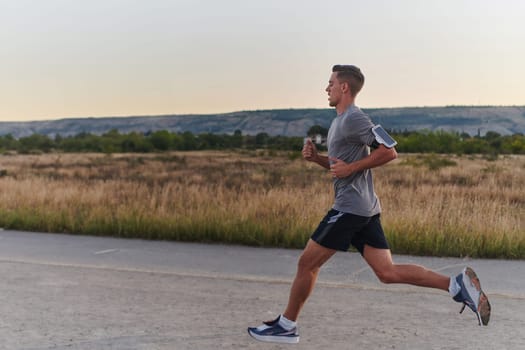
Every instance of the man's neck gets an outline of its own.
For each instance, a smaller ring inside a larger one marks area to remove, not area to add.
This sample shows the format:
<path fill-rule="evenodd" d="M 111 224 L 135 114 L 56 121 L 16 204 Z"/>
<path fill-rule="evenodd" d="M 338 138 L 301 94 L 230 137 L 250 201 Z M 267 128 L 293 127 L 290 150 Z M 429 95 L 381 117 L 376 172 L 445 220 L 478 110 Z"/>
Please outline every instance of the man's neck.
<path fill-rule="evenodd" d="M 344 113 L 350 106 L 354 104 L 355 99 L 353 98 L 349 99 L 346 99 L 342 101 L 335 107 L 336 109 L 337 114 L 340 115 Z"/>

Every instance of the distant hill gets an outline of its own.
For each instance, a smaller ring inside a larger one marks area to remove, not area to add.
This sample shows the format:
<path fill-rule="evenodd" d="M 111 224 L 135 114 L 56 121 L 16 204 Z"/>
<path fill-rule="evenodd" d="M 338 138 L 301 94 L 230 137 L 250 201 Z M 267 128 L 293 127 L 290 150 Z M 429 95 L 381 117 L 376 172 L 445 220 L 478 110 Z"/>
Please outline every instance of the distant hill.
<path fill-rule="evenodd" d="M 19 122 L 0 122 L 0 135 L 10 134 L 17 138 L 29 136 L 36 133 L 53 137 L 58 134 L 62 136 L 71 136 L 81 133 L 102 134 L 115 128 L 122 133 L 138 132 L 143 133 L 161 130 L 168 130 L 172 132 L 179 132 L 231 134 L 238 130 L 245 134 L 253 135 L 264 132 L 270 135 L 295 136 L 303 136 L 312 125 L 328 127 L 335 116 L 334 109 L 287 109 L 285 110 L 268 110 L 246 111 L 222 114 L 194 115 L 133 116 L 125 117 L 75 118 L 45 121 Z M 503 135 L 520 133 L 525 135 L 525 106 L 499 107 L 488 106 L 484 107 L 451 106 L 449 107 L 421 107 L 364 109 L 375 123 L 380 123 L 386 128 L 398 131 L 429 130 L 439 130 L 465 132 L 471 135 L 484 134 L 488 131 L 493 131 Z"/>

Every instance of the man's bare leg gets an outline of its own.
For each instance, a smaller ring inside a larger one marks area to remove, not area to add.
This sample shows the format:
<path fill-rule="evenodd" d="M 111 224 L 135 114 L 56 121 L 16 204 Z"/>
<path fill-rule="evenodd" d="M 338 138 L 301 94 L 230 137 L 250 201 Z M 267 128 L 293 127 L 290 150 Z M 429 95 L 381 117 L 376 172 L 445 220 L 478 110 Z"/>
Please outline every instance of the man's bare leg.
<path fill-rule="evenodd" d="M 310 239 L 307 244 L 299 260 L 296 275 L 291 288 L 287 307 L 283 315 L 289 320 L 296 321 L 303 306 L 313 289 L 321 266 L 333 256 L 336 252 L 336 250 L 325 248 L 314 241 Z"/>
<path fill-rule="evenodd" d="M 413 264 L 393 264 L 391 253 L 389 249 L 381 249 L 375 248 L 365 245 L 364 254 L 364 258 L 382 283 L 401 283 L 444 290 L 448 291 L 450 281 L 450 277 L 437 273 L 422 266 Z"/>

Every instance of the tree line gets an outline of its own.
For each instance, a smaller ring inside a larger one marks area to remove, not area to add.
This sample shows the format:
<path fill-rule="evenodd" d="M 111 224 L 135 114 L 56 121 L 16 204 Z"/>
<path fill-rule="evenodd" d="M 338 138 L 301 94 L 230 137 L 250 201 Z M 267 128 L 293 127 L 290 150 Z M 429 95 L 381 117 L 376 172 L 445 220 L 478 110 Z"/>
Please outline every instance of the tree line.
<path fill-rule="evenodd" d="M 261 149 L 295 151 L 301 150 L 303 143 L 303 137 L 272 136 L 264 132 L 253 135 L 243 135 L 239 129 L 232 134 L 218 134 L 208 133 L 194 134 L 190 132 L 175 133 L 164 130 L 144 133 L 134 132 L 124 134 L 115 129 L 101 135 L 85 133 L 64 137 L 58 134 L 54 137 L 38 134 L 16 139 L 11 135 L 0 136 L 0 152 L 14 151 L 20 153 L 79 152 L 123 153 L 130 152 L 144 153 L 170 151 L 246 149 Z M 525 154 L 525 138 L 524 134 L 504 135 L 494 132 L 488 132 L 483 136 L 471 136 L 465 133 L 438 131 L 407 131 L 403 132 L 391 132 L 392 136 L 399 142 L 395 149 L 402 153 L 433 153 L 456 154 Z M 321 135 L 326 138 L 327 129 L 316 125 L 307 132 L 309 136 Z M 318 146 L 324 151 L 324 146 Z"/>

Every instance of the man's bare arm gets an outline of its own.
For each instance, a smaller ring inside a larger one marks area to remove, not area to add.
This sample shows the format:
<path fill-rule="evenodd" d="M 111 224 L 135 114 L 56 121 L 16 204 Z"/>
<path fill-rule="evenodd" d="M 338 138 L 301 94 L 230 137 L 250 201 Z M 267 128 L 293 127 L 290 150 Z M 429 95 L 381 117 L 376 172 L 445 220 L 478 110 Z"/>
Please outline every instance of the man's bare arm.
<path fill-rule="evenodd" d="M 314 162 L 327 169 L 330 169 L 329 157 L 320 155 L 318 153 L 316 160 L 314 160 Z"/>
<path fill-rule="evenodd" d="M 329 167 L 333 177 L 340 178 L 347 177 L 354 173 L 373 168 L 383 165 L 398 157 L 395 148 L 388 148 L 381 144 L 377 149 L 373 151 L 370 155 L 360 160 L 351 163 L 347 163 L 337 158 L 329 158 L 328 161 L 332 163 Z"/>

